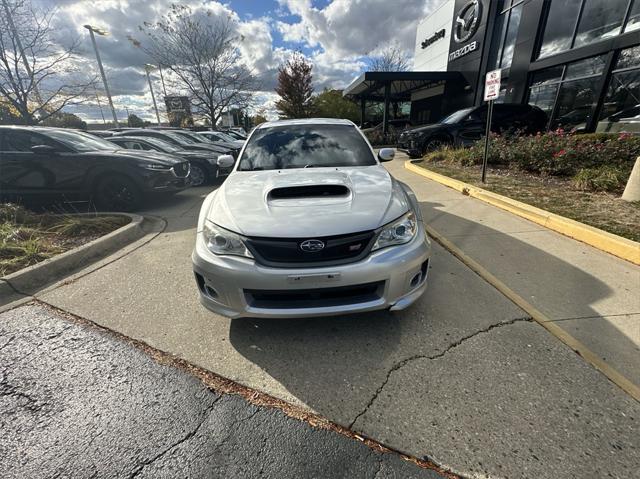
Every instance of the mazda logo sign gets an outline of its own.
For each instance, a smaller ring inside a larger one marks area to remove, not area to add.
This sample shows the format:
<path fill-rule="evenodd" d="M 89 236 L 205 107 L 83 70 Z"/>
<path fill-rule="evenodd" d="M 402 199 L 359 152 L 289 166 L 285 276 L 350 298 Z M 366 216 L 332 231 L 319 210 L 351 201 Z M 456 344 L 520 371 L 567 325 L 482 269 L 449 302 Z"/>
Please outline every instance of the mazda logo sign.
<path fill-rule="evenodd" d="M 323 250 L 325 246 L 325 244 L 323 241 L 315 239 L 304 240 L 300 245 L 300 249 L 306 252 L 317 252 Z"/>
<path fill-rule="evenodd" d="M 482 15 L 482 5 L 480 0 L 473 0 L 468 2 L 458 11 L 453 28 L 454 40 L 457 43 L 463 43 L 470 39 L 476 32 L 480 23 Z"/>

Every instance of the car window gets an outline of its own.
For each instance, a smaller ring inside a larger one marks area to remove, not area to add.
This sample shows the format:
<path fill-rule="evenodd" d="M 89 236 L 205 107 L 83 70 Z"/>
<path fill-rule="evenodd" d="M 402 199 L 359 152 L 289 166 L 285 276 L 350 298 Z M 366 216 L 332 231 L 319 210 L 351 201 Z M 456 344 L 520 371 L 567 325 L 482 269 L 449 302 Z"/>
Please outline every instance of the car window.
<path fill-rule="evenodd" d="M 110 141 L 87 134 L 68 130 L 56 130 L 52 129 L 47 131 L 46 135 L 74 151 L 79 152 L 102 151 L 114 151 L 116 148 Z"/>
<path fill-rule="evenodd" d="M 344 167 L 373 165 L 377 164 L 368 144 L 354 127 L 350 125 L 284 125 L 256 130 L 250 139 L 240 160 L 239 171 L 268 170 L 313 167 Z"/>
<path fill-rule="evenodd" d="M 466 108 L 454 112 L 449 115 L 441 120 L 440 119 L 440 123 L 449 124 L 453 124 L 458 123 L 469 116 L 475 108 Z"/>
<path fill-rule="evenodd" d="M 146 150 L 150 149 L 141 143 L 136 141 L 127 141 L 123 143 L 126 149 L 142 150 Z"/>
<path fill-rule="evenodd" d="M 27 131 L 5 131 L 2 146 L 2 151 L 13 152 L 30 152 L 33 146 L 42 145 L 47 145 L 56 147 L 60 146 L 43 136 L 33 132 Z"/>

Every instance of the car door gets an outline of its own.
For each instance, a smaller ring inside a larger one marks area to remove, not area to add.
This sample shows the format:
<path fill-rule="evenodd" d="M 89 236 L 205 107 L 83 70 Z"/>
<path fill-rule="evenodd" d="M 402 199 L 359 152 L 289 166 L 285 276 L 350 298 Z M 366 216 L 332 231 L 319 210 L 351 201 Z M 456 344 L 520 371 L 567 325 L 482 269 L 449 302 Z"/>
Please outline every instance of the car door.
<path fill-rule="evenodd" d="M 22 195 L 29 195 L 46 192 L 51 189 L 55 181 L 51 171 L 42 165 L 42 158 L 31 150 L 32 146 L 45 143 L 39 141 L 39 135 L 27 130 L 12 130 L 7 129 L 2 131 L 0 153 L 2 173 L 0 177 L 0 184 L 4 193 Z"/>
<path fill-rule="evenodd" d="M 458 143 L 467 146 L 472 144 L 479 140 L 484 136 L 486 127 L 486 119 L 487 109 L 484 105 L 474 110 L 463 120 L 459 124 L 457 135 Z"/>

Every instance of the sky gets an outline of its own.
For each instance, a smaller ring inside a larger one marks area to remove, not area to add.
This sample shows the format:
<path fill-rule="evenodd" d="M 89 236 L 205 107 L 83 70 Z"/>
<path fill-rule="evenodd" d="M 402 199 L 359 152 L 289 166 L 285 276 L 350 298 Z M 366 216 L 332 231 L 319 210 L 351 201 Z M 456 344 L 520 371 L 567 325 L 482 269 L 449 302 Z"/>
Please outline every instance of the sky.
<path fill-rule="evenodd" d="M 443 1 L 441 0 L 187 0 L 178 3 L 187 4 L 195 10 L 207 10 L 216 16 L 231 16 L 243 38 L 240 49 L 245 62 L 260 78 L 260 91 L 256 92 L 254 110 L 264 109 L 272 119 L 277 115 L 273 104 L 278 98 L 274 91 L 278 66 L 298 49 L 313 63 L 314 86 L 317 92 L 325 88 L 344 88 L 366 68 L 366 59 L 391 44 L 402 47 L 412 59 L 417 23 Z M 55 8 L 56 41 L 65 44 L 76 38 L 80 45 L 80 54 L 86 63 L 86 71 L 99 74 L 88 32 L 82 25 L 89 24 L 108 30 L 109 35 L 96 38 L 119 119 L 125 119 L 128 111 L 151 121 L 156 119 L 143 66 L 151 60 L 126 38 L 130 35 L 140 39 L 144 38 L 138 27 L 144 22 L 158 21 L 176 0 L 33 0 L 34 4 L 47 8 Z M 103 118 L 96 102 L 70 109 L 88 122 L 101 122 Z M 101 83 L 96 91 L 103 106 L 105 117 L 110 117 Z M 162 86 L 156 72 L 152 77 L 154 91 L 160 97 Z M 160 100 L 159 105 L 162 115 L 163 105 Z"/>

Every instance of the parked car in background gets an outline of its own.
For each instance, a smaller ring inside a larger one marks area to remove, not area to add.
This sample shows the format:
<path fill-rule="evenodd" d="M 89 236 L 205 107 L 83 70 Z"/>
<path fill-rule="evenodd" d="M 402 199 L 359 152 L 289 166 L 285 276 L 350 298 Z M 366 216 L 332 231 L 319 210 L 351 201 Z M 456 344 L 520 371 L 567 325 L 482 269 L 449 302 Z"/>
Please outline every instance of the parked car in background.
<path fill-rule="evenodd" d="M 125 136 L 112 136 L 109 141 L 123 148 L 135 150 L 154 151 L 170 154 L 183 159 L 189 161 L 191 168 L 190 180 L 192 186 L 202 186 L 210 183 L 217 178 L 228 175 L 232 168 L 220 169 L 217 165 L 217 156 L 214 156 L 207 152 L 200 151 L 186 150 L 158 138 L 153 137 L 133 136 Z"/>
<path fill-rule="evenodd" d="M 634 106 L 618 112 L 598 122 L 596 132 L 603 133 L 630 133 L 636 135 L 640 135 L 640 104 Z"/>
<path fill-rule="evenodd" d="M 114 136 L 124 136 L 149 137 L 161 139 L 179 148 L 194 151 L 198 151 L 209 152 L 211 156 L 217 157 L 221 154 L 226 154 L 229 149 L 216 147 L 216 145 L 200 143 L 182 135 L 176 134 L 176 132 L 172 130 L 146 129 L 134 129 L 115 133 Z"/>
<path fill-rule="evenodd" d="M 335 315 L 384 309 L 401 310 L 415 302 L 426 289 L 430 247 L 418 201 L 408 186 L 394 179 L 379 162 L 393 160 L 394 149 L 384 148 L 376 155 L 364 136 L 352 122 L 345 120 L 310 119 L 262 123 L 252 133 L 234 170 L 222 187 L 207 196 L 201 209 L 192 261 L 201 302 L 208 309 L 229 317 L 301 317 Z M 230 156 L 221 156 L 219 162 L 233 161 Z"/>
<path fill-rule="evenodd" d="M 140 205 L 144 198 L 152 194 L 169 194 L 177 192 L 189 186 L 188 178 L 190 170 L 189 162 L 177 157 L 158 152 L 125 150 L 105 140 L 85 133 L 53 128 L 12 126 L 0 128 L 0 196 L 12 200 L 27 200 L 51 198 L 58 199 L 91 199 L 99 208 L 112 211 L 132 211 Z"/>
<path fill-rule="evenodd" d="M 225 145 L 231 148 L 240 150 L 244 144 L 245 140 L 239 140 L 223 132 L 215 131 L 201 131 L 196 134 L 203 137 L 217 144 Z"/>
<path fill-rule="evenodd" d="M 484 136 L 486 128 L 487 104 L 481 106 L 462 109 L 452 113 L 436 123 L 408 130 L 401 134 L 398 141 L 398 149 L 407 152 L 413 159 L 443 146 L 470 146 Z M 492 131 L 497 133 L 514 132 L 530 134 L 545 130 L 547 123 L 547 116 L 540 108 L 529 105 L 500 103 L 494 105 L 492 121 Z"/>
<path fill-rule="evenodd" d="M 87 130 L 86 133 L 95 136 L 102 138 L 107 138 L 111 137 L 114 133 L 113 131 L 109 130 Z"/>
<path fill-rule="evenodd" d="M 234 138 L 240 140 L 246 140 L 248 136 L 244 130 L 228 129 L 223 132 Z"/>
<path fill-rule="evenodd" d="M 202 144 L 211 146 L 212 145 L 222 153 L 226 154 L 230 154 L 236 158 L 237 158 L 240 149 L 237 145 L 229 144 L 225 142 L 221 142 L 213 141 L 210 139 L 195 132 L 180 130 L 175 130 L 174 133 L 178 134 L 193 141 L 198 144 Z"/>

